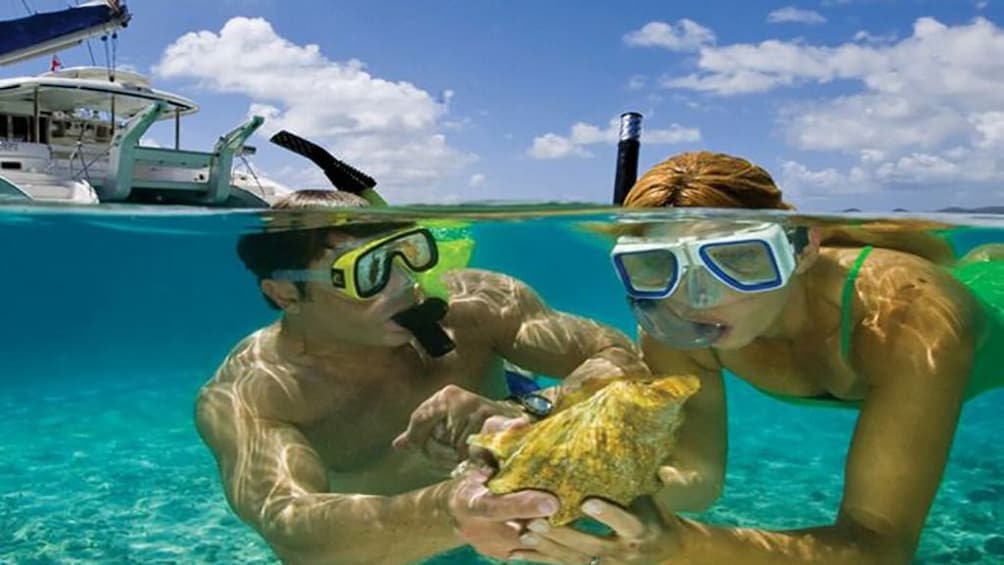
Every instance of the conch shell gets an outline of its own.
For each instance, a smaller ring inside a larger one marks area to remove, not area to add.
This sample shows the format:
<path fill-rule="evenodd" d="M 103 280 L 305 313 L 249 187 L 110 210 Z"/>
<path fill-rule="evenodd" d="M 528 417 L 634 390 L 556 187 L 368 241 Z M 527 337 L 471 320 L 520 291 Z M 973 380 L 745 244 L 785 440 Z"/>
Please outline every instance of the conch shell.
<path fill-rule="evenodd" d="M 585 498 L 598 497 L 626 506 L 639 496 L 654 493 L 659 489 L 658 469 L 672 452 L 676 431 L 683 419 L 681 407 L 700 387 L 697 377 L 674 377 L 639 380 L 622 379 L 587 383 L 581 388 L 562 397 L 551 416 L 529 426 L 510 428 L 494 433 L 473 435 L 468 440 L 469 444 L 488 450 L 498 460 L 499 470 L 486 484 L 493 493 L 503 494 L 525 489 L 538 489 L 552 493 L 559 499 L 560 509 L 548 519 L 552 526 L 565 525 L 582 516 L 580 508 Z"/>

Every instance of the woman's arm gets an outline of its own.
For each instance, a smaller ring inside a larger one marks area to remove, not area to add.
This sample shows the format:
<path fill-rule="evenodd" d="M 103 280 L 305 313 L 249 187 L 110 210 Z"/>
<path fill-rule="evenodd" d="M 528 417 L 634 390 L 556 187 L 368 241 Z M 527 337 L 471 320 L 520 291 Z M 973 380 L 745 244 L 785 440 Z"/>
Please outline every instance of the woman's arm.
<path fill-rule="evenodd" d="M 980 321 L 978 308 L 964 287 L 943 270 L 919 258 L 899 253 L 878 251 L 862 273 L 861 293 L 854 307 L 866 313 L 853 333 L 853 365 L 869 385 L 852 439 L 846 463 L 844 495 L 836 521 L 832 525 L 789 532 L 719 530 L 693 525 L 680 553 L 698 559 L 768 562 L 873 563 L 910 563 L 944 470 L 962 405 Z"/>
<path fill-rule="evenodd" d="M 719 498 L 724 482 L 727 452 L 727 416 L 724 384 L 720 369 L 706 351 L 695 354 L 670 349 L 642 332 L 640 341 L 644 360 L 654 375 L 697 375 L 701 387 L 683 406 L 683 422 L 677 432 L 677 440 L 671 457 L 659 472 L 663 487 L 655 496 L 655 501 L 662 509 L 674 512 L 698 512 L 706 510 Z"/>
<path fill-rule="evenodd" d="M 602 505 L 598 518 L 619 534 L 612 538 L 583 537 L 567 528 L 552 531 L 537 545 L 539 552 L 567 563 L 570 547 L 584 555 L 604 555 L 604 563 L 620 563 L 883 564 L 910 564 L 930 507 L 940 483 L 960 413 L 979 326 L 979 313 L 965 288 L 941 270 L 919 259 L 887 256 L 868 265 L 872 273 L 862 273 L 867 296 L 855 305 L 867 313 L 857 326 L 853 337 L 854 365 L 869 387 L 859 416 L 846 463 L 844 496 L 836 520 L 831 524 L 790 531 L 713 527 L 664 513 L 661 519 L 642 520 L 610 505 Z"/>

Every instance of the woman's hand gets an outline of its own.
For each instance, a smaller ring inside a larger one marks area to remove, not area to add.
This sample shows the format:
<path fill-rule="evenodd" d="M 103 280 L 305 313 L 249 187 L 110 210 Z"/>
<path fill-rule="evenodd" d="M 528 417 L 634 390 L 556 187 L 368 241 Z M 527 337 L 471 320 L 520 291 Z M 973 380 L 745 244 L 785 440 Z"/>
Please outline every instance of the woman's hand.
<path fill-rule="evenodd" d="M 608 535 L 599 535 L 582 532 L 569 527 L 553 528 L 544 520 L 533 520 L 528 527 L 529 531 L 520 536 L 520 542 L 532 550 L 517 550 L 510 555 L 510 559 L 521 559 L 531 561 L 569 565 L 651 564 L 671 562 L 679 542 L 677 534 L 672 526 L 676 523 L 675 517 L 661 515 L 648 500 L 639 505 L 635 514 L 600 499 L 588 499 L 583 506 L 583 511 L 597 521 L 609 527 L 613 532 Z"/>
<path fill-rule="evenodd" d="M 662 465 L 658 471 L 658 477 L 664 486 L 681 487 L 687 488 L 692 487 L 700 482 L 701 478 L 699 474 L 695 471 L 682 470 L 672 465 Z"/>

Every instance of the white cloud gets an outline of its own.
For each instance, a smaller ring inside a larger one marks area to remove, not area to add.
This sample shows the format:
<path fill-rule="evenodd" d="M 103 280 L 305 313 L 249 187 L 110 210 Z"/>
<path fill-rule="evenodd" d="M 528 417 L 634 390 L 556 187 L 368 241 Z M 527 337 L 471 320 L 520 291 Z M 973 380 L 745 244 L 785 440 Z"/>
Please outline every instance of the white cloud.
<path fill-rule="evenodd" d="M 820 198 L 845 198 L 853 195 L 864 194 L 875 188 L 874 181 L 863 168 L 856 167 L 848 172 L 842 172 L 832 167 L 820 170 L 812 170 L 800 163 L 793 161 L 784 161 L 781 167 L 781 178 L 777 179 L 787 201 L 794 202 Z"/>
<path fill-rule="evenodd" d="M 469 187 L 475 188 L 483 184 L 486 180 L 486 176 L 480 173 L 476 173 L 471 176 L 469 180 Z"/>
<path fill-rule="evenodd" d="M 648 130 L 642 130 L 642 140 L 647 144 L 664 144 L 693 143 L 701 140 L 700 130 L 696 128 L 687 128 L 673 123 L 669 128 Z"/>
<path fill-rule="evenodd" d="M 437 97 L 407 81 L 395 81 L 373 76 L 359 60 L 333 61 L 324 56 L 317 45 L 297 45 L 278 35 L 266 19 L 237 17 L 229 20 L 219 32 L 201 31 L 184 34 L 166 49 L 153 71 L 161 78 L 193 79 L 202 87 L 215 92 L 244 94 L 251 99 L 248 112 L 266 117 L 261 133 L 267 136 L 280 129 L 287 129 L 318 142 L 376 178 L 381 185 L 400 186 L 432 182 L 456 174 L 477 157 L 450 147 L 441 131 L 459 123 L 446 120 L 453 91 L 446 90 Z"/>
<path fill-rule="evenodd" d="M 582 122 L 574 123 L 567 137 L 551 133 L 536 137 L 527 153 L 531 157 L 537 159 L 560 159 L 570 157 L 590 158 L 594 155 L 583 146 L 599 144 L 616 144 L 619 138 L 620 126 L 620 119 L 616 117 L 610 120 L 605 129 L 601 129 L 597 126 Z M 695 128 L 686 128 L 676 123 L 667 128 L 650 130 L 642 128 L 641 139 L 643 144 L 670 144 L 698 142 L 701 138 L 700 130 Z"/>
<path fill-rule="evenodd" d="M 759 43 L 701 47 L 695 73 L 663 79 L 664 86 L 728 96 L 815 84 L 841 83 L 842 95 L 781 105 L 776 120 L 787 143 L 796 149 L 840 153 L 852 159 L 846 170 L 811 170 L 790 160 L 783 166 L 786 181 L 805 190 L 830 191 L 835 184 L 855 182 L 872 187 L 943 185 L 948 182 L 997 183 L 1003 181 L 1004 114 L 1001 103 L 1004 86 L 1004 30 L 986 19 L 976 18 L 967 24 L 950 26 L 928 17 L 916 19 L 910 36 L 900 40 L 861 32 L 850 42 L 832 46 L 813 45 L 802 41 L 765 40 Z"/>
<path fill-rule="evenodd" d="M 669 88 L 682 88 L 715 93 L 725 95 L 764 92 L 772 89 L 787 80 L 773 78 L 760 72 L 739 71 L 728 75 L 717 75 L 702 77 L 696 75 L 674 78 L 667 78 L 661 81 L 662 86 Z"/>
<path fill-rule="evenodd" d="M 954 110 L 924 99 L 884 95 L 873 93 L 838 98 L 826 103 L 816 103 L 790 106 L 781 111 L 780 122 L 785 130 L 785 136 L 790 144 L 800 149 L 842 151 L 854 153 L 863 148 L 882 148 L 887 150 L 914 147 L 927 149 L 939 146 L 944 141 L 956 135 L 964 134 L 969 128 L 965 119 Z"/>
<path fill-rule="evenodd" d="M 859 157 L 858 163 L 852 166 L 845 172 L 832 167 L 818 170 L 813 170 L 793 160 L 782 163 L 780 184 L 788 200 L 797 199 L 830 198 L 867 193 L 880 188 L 903 189 L 915 189 L 919 187 L 955 185 L 955 192 L 964 192 L 963 187 L 973 188 L 979 185 L 995 186 L 1004 181 L 1004 165 L 993 155 L 984 151 L 975 151 L 970 148 L 957 146 L 934 153 L 916 152 L 891 157 L 880 151 L 863 151 Z"/>
<path fill-rule="evenodd" d="M 981 113 L 969 115 L 969 120 L 976 132 L 975 146 L 982 148 L 988 148 L 999 147 L 1004 149 L 1004 112 L 996 111 Z"/>
<path fill-rule="evenodd" d="M 860 30 L 853 36 L 853 40 L 858 42 L 878 44 L 893 43 L 899 38 L 894 31 L 886 34 L 873 34 L 865 30 Z"/>
<path fill-rule="evenodd" d="M 767 22 L 772 23 L 792 23 L 819 24 L 827 22 L 826 18 L 814 11 L 801 9 L 792 6 L 789 6 L 770 12 L 767 17 Z"/>
<path fill-rule="evenodd" d="M 893 161 L 882 163 L 875 172 L 876 176 L 881 180 L 893 182 L 906 182 L 910 183 L 921 182 L 946 181 L 959 178 L 960 169 L 958 164 L 938 155 L 923 153 L 911 153 Z"/>
<path fill-rule="evenodd" d="M 627 85 L 628 89 L 633 90 L 639 90 L 645 87 L 647 82 L 646 77 L 639 75 L 635 75 L 630 78 Z"/>
<path fill-rule="evenodd" d="M 623 40 L 628 46 L 649 47 L 660 47 L 674 51 L 695 51 L 703 46 L 714 44 L 716 40 L 715 34 L 710 30 L 689 19 L 683 19 L 674 25 L 666 22 L 656 21 L 649 22 L 639 29 L 625 34 Z"/>
<path fill-rule="evenodd" d="M 819 47 L 797 42 L 769 40 L 756 44 L 739 44 L 719 47 L 709 46 L 701 48 L 698 63 L 699 71 L 689 76 L 666 81 L 671 86 L 703 90 L 725 95 L 759 91 L 809 82 L 826 83 L 838 80 L 858 81 L 871 90 L 883 92 L 899 92 L 918 87 L 925 93 L 952 96 L 978 95 L 988 99 L 997 95 L 1004 66 L 1004 35 L 993 23 L 981 18 L 966 26 L 948 27 L 930 18 L 920 18 L 915 23 L 913 35 L 892 45 L 863 45 L 847 43 L 834 47 Z M 735 88 L 736 79 L 745 76 L 760 79 L 749 89 Z"/>
<path fill-rule="evenodd" d="M 592 157 L 592 154 L 581 147 L 576 145 L 568 138 L 551 133 L 547 133 L 534 139 L 532 147 L 527 152 L 530 157 L 543 160 L 552 159 L 561 159 L 574 156 L 584 158 Z"/>

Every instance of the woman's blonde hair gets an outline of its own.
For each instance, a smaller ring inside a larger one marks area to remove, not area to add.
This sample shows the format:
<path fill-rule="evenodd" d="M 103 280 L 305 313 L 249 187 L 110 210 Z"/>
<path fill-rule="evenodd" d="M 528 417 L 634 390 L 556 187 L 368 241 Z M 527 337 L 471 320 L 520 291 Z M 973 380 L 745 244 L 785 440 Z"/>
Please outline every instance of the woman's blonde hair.
<path fill-rule="evenodd" d="M 767 209 L 794 209 L 782 200 L 782 193 L 768 172 L 762 168 L 744 159 L 721 153 L 701 151 L 680 154 L 669 158 L 648 170 L 634 185 L 622 205 L 631 208 L 686 207 Z"/>

